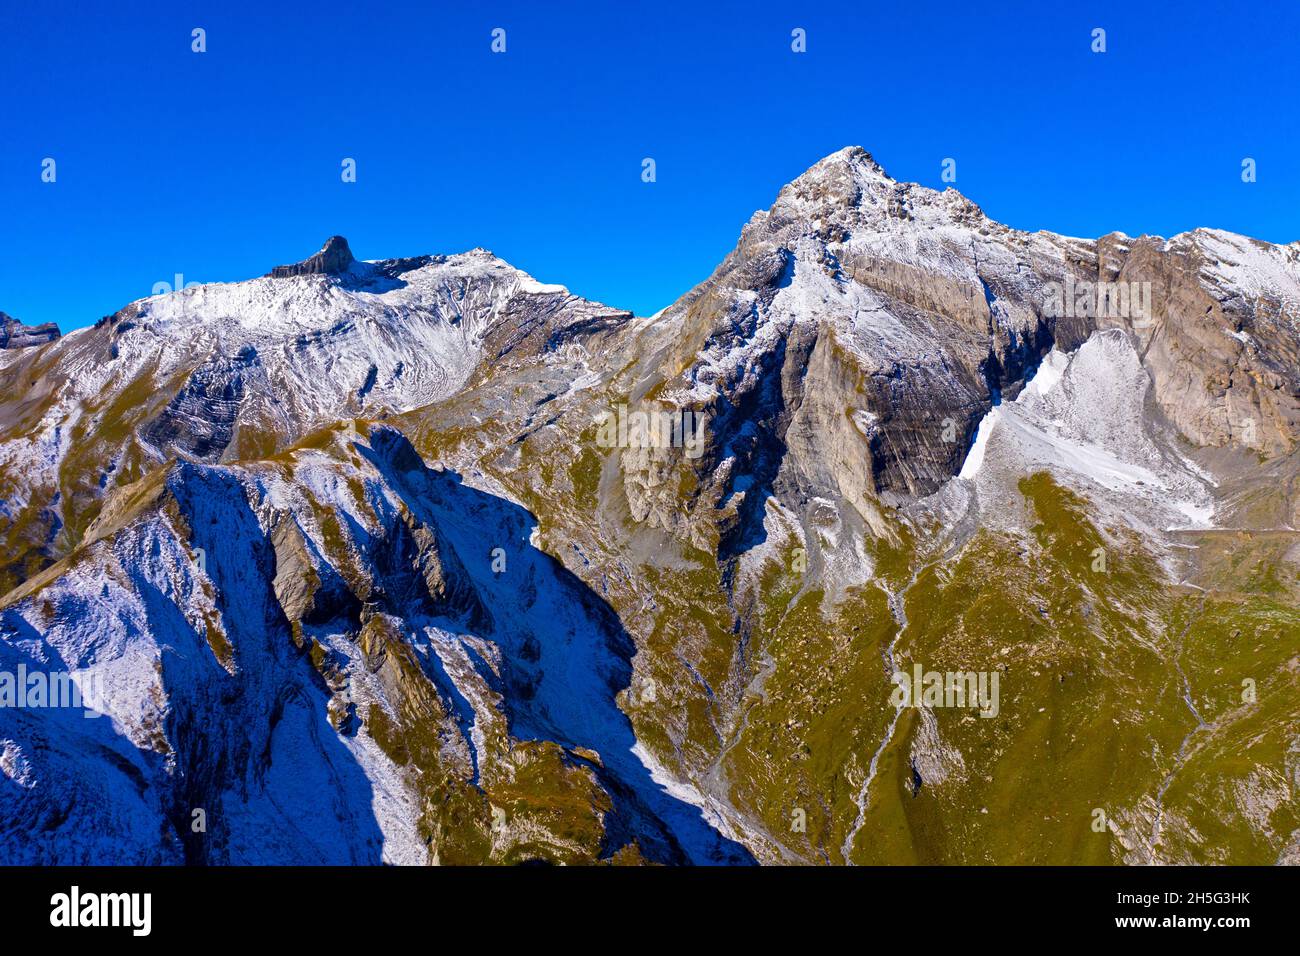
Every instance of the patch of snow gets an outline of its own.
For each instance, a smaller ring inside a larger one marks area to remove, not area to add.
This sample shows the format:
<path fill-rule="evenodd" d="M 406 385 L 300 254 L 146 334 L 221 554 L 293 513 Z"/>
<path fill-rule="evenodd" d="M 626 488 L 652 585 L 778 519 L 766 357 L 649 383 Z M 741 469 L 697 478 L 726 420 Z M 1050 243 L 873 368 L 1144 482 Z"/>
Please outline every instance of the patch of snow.
<path fill-rule="evenodd" d="M 1187 524 L 1195 528 L 1212 527 L 1215 510 L 1211 479 L 1153 432 L 1145 416 L 1150 380 L 1127 334 L 1117 329 L 1094 333 L 1074 354 L 1049 353 L 1036 376 L 1014 401 L 994 407 L 981 421 L 974 443 L 957 477 L 976 484 L 980 499 L 999 500 L 1015 495 L 1016 481 L 1025 474 L 1046 470 L 1086 492 L 1102 490 L 1112 496 L 1119 513 L 1162 528 Z M 991 515 L 1008 514 L 1015 509 L 992 508 L 984 512 Z"/>
<path fill-rule="evenodd" d="M 1000 417 L 1000 406 L 994 406 L 981 420 L 977 430 L 976 436 L 958 475 L 962 479 L 971 480 L 978 474 L 982 466 L 990 438 Z"/>
<path fill-rule="evenodd" d="M 526 275 L 519 280 L 518 287 L 520 291 L 533 294 L 568 294 L 569 290 L 564 285 L 541 283 Z"/>
<path fill-rule="evenodd" d="M 1017 398 L 1017 402 L 1031 400 L 1032 398 L 1045 396 L 1059 383 L 1069 362 L 1069 357 L 1054 347 L 1042 360 L 1033 377 Z"/>

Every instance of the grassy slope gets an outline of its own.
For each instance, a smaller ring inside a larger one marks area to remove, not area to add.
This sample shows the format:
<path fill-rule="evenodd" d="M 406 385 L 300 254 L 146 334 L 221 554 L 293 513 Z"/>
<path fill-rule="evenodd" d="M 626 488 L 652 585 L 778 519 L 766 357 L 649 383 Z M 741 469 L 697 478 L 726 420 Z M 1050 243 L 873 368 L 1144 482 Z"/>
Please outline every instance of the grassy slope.
<path fill-rule="evenodd" d="M 903 591 L 909 625 L 897 644 L 900 668 L 999 672 L 1001 713 L 989 720 L 965 710 L 937 708 L 929 731 L 916 711 L 905 712 L 881 757 L 864 824 L 852 846 L 854 862 L 1118 863 L 1149 857 L 1157 795 L 1170 775 L 1157 858 L 1272 862 L 1295 825 L 1288 806 L 1277 808 L 1267 837 L 1238 810 L 1215 830 L 1205 818 L 1221 815 L 1226 793 L 1252 787 L 1277 804 L 1295 715 L 1284 702 L 1284 675 L 1294 680 L 1294 595 L 1238 594 L 1220 609 L 1217 589 L 1201 614 L 1201 592 L 1171 583 L 1140 538 L 1125 529 L 1096 527 L 1087 502 L 1042 474 L 1025 478 L 1020 489 L 1036 521 L 1027 540 L 981 533 L 950 559 L 925 568 L 909 541 L 891 550 L 873 541 L 879 580 L 832 609 L 784 562 L 771 562 L 754 601 L 730 596 L 722 569 L 703 553 L 688 552 L 686 567 L 640 564 L 635 592 L 612 585 L 607 597 L 627 622 L 641 619 L 636 675 L 622 702 L 642 741 L 667 765 L 715 796 L 727 794 L 738 815 L 790 859 L 840 863 L 840 847 L 858 815 L 854 799 L 892 715 L 883 651 L 896 632 L 884 591 Z M 528 434 L 510 468 L 488 469 L 540 518 L 544 546 L 563 560 L 576 540 L 593 567 L 570 566 L 595 588 L 640 531 L 621 519 L 620 541 L 590 530 L 611 456 L 563 421 L 555 434 Z M 1184 766 L 1179 751 L 1198 723 L 1182 698 L 1179 647 L 1194 684 L 1205 667 L 1258 671 L 1245 648 L 1223 649 L 1218 616 L 1253 619 L 1261 614 L 1292 627 L 1261 663 L 1260 706 L 1208 734 L 1216 743 L 1193 749 Z M 928 754 L 951 768 L 944 779 L 915 784 L 913 761 Z M 1200 845 L 1179 835 L 1183 817 L 1214 838 Z M 1105 550 L 1105 570 L 1093 570 L 1097 547 Z M 1253 573 L 1281 563 L 1273 553 Z M 1213 663 L 1213 654 L 1227 652 L 1232 664 Z M 652 612 L 641 610 L 646 592 L 654 597 Z"/>

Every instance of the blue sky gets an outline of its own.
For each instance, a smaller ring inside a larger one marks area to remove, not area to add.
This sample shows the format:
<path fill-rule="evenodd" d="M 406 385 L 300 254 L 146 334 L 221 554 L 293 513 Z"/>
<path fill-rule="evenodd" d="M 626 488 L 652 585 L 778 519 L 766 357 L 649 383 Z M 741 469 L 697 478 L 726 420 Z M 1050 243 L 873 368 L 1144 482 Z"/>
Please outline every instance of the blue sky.
<path fill-rule="evenodd" d="M 957 160 L 956 188 L 1009 225 L 1089 237 L 1117 230 L 1165 235 L 1207 224 L 1282 243 L 1300 239 L 1296 93 L 1300 86 L 1300 8 L 1295 4 L 990 3 L 977 5 L 840 3 L 481 3 L 123 3 L 3 5 L 0 26 L 0 309 L 30 323 L 54 320 L 67 329 L 91 323 L 181 272 L 188 282 L 249 278 L 313 253 L 328 235 L 342 233 L 360 258 L 456 252 L 482 245 L 540 279 L 645 315 L 666 305 L 712 271 L 755 209 L 768 207 L 779 188 L 824 155 L 851 143 L 865 146 L 895 178 L 939 187 L 942 159 Z M 1258 182 L 1241 183 L 1242 158 L 1257 160 Z M 194 27 L 207 30 L 207 53 L 190 52 Z M 1107 53 L 1089 50 L 1094 27 L 1106 29 Z M 807 30 L 807 53 L 791 52 L 793 28 Z M 357 160 L 357 182 L 340 181 L 344 157 Z M 506 29 L 506 54 L 489 50 L 495 27 Z M 57 182 L 40 182 L 45 157 L 57 161 Z M 644 157 L 656 160 L 657 182 L 640 181 Z"/>

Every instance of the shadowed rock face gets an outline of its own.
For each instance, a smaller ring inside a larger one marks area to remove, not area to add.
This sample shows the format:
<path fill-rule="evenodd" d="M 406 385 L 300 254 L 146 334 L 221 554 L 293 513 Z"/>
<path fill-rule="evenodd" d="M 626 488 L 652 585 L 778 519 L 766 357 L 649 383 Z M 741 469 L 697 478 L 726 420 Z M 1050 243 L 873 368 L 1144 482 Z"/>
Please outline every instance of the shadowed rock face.
<path fill-rule="evenodd" d="M 56 323 L 45 323 L 34 326 L 27 326 L 3 312 L 0 312 L 0 349 L 14 349 L 46 344 L 59 338 L 60 333 Z"/>
<path fill-rule="evenodd" d="M 294 276 L 315 274 L 334 275 L 344 272 L 355 261 L 346 239 L 341 236 L 334 236 L 329 238 L 318 253 L 296 264 L 279 266 L 275 267 L 269 274 L 271 278 L 285 278 Z"/>
<path fill-rule="evenodd" d="M 72 577 L 61 568 L 39 600 L 50 602 L 48 620 L 36 628 L 25 591 L 0 607 L 0 672 L 28 662 L 23 640 L 43 641 L 63 660 L 68 636 L 90 628 L 114 667 L 102 704 L 115 720 L 86 720 L 76 707 L 0 708 L 0 751 L 7 782 L 0 789 L 0 863 L 182 863 L 220 865 L 293 861 L 323 864 L 515 862 L 524 854 L 586 864 L 634 838 L 644 859 L 666 864 L 751 863 L 750 852 L 713 829 L 698 809 L 665 792 L 633 753 L 636 737 L 616 698 L 628 685 L 635 646 L 611 606 L 554 558 L 529 543 L 536 518 L 512 502 L 467 486 L 455 472 L 430 469 L 400 431 L 377 425 L 368 435 L 285 458 L 280 466 L 176 464 L 114 510 L 93 533 L 95 589 L 112 580 L 103 616 L 83 613 Z M 289 818 L 311 799 L 320 802 L 320 820 L 301 833 Z M 483 541 L 498 542 L 512 579 L 482 559 Z M 192 807 L 204 807 L 213 823 L 201 837 L 189 827 Z M 490 807 L 511 807 L 503 830 Z"/>

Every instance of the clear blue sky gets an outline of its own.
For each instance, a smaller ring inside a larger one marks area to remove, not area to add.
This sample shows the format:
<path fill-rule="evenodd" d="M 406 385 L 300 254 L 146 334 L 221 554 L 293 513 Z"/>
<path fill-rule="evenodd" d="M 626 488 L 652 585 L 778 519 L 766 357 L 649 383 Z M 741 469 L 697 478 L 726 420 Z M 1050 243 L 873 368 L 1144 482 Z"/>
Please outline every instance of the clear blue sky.
<path fill-rule="evenodd" d="M 1206 224 L 1285 243 L 1299 239 L 1300 6 L 1296 4 L 1013 3 L 568 3 L 121 3 L 3 4 L 0 23 L 0 308 L 28 322 L 55 320 L 65 329 L 90 323 L 182 272 L 188 282 L 248 278 L 313 253 L 329 234 L 344 233 L 360 258 L 456 252 L 482 245 L 543 280 L 645 315 L 664 306 L 710 273 L 754 210 L 769 206 L 779 188 L 824 155 L 850 143 L 867 147 L 894 177 L 939 187 L 942 159 L 957 159 L 958 189 L 1010 226 L 1092 237 L 1112 230 L 1167 235 Z M 1247 155 L 1258 161 L 1258 182 L 1242 184 L 1240 163 Z M 1107 53 L 1089 51 L 1093 27 L 1107 29 Z M 507 53 L 490 52 L 492 28 L 507 29 Z M 191 53 L 192 28 L 207 29 L 207 53 Z M 341 182 L 342 158 L 356 158 L 358 182 Z M 807 30 L 807 54 L 789 49 L 794 27 Z M 641 182 L 642 158 L 656 159 L 658 182 Z M 43 158 L 57 160 L 57 183 L 41 183 Z"/>

